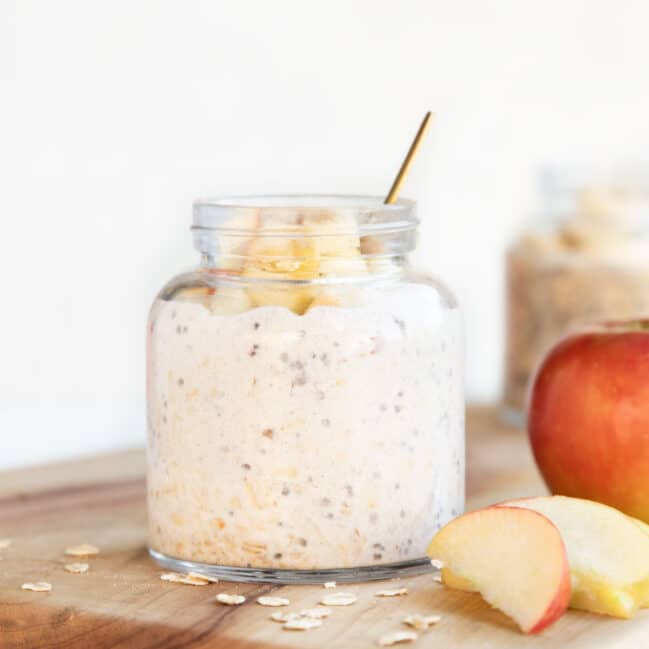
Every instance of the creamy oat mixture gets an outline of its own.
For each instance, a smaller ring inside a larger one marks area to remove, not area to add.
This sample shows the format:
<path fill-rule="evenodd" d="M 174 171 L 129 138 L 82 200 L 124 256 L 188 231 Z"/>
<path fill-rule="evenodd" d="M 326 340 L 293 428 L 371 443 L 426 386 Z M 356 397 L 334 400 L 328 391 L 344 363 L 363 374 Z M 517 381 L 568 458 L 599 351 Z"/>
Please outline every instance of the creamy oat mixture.
<path fill-rule="evenodd" d="M 170 556 L 220 565 L 302 569 L 344 568 L 420 558 L 435 530 L 462 511 L 464 500 L 464 448 L 461 326 L 458 308 L 450 308 L 429 286 L 402 283 L 366 295 L 354 306 L 316 306 L 301 316 L 281 306 L 263 306 L 224 316 L 198 300 L 155 301 L 150 327 L 148 392 L 149 456 L 148 494 L 151 547 Z"/>

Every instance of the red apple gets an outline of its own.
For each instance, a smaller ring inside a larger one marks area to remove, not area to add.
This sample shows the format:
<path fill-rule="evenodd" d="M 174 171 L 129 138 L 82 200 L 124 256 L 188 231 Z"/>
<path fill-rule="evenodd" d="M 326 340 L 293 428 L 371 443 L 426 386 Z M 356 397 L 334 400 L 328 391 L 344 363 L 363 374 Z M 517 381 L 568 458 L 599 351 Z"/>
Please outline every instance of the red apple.
<path fill-rule="evenodd" d="M 538 370 L 533 383 L 528 414 L 528 431 L 536 462 L 548 486 L 553 493 L 599 501 L 645 521 L 649 522 L 649 320 L 607 324 L 568 336 L 551 349 Z"/>

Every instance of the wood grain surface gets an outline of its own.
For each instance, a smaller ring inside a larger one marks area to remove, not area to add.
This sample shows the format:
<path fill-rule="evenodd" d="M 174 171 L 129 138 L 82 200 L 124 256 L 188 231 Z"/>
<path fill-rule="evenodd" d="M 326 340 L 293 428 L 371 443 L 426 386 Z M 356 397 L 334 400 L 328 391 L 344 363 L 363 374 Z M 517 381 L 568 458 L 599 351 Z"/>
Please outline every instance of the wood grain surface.
<path fill-rule="evenodd" d="M 0 554 L 0 649 L 79 649 L 83 648 L 176 649 L 220 648 L 229 649 L 290 647 L 340 649 L 376 647 L 378 638 L 388 631 L 404 629 L 401 618 L 410 613 L 439 613 L 443 620 L 409 647 L 510 648 L 648 649 L 649 645 L 649 611 L 643 611 L 631 622 L 571 611 L 539 637 L 524 637 L 507 617 L 487 606 L 477 594 L 450 591 L 433 581 L 431 575 L 399 580 L 340 586 L 358 595 L 357 604 L 336 609 L 320 628 L 305 632 L 287 631 L 268 618 L 274 610 L 255 604 L 255 597 L 269 592 L 291 599 L 290 611 L 314 606 L 326 592 L 321 586 L 281 587 L 223 582 L 201 587 L 161 582 L 161 570 L 146 555 L 145 513 L 142 450 L 0 474 L 0 537 L 12 538 L 12 545 Z M 475 407 L 469 412 L 467 441 L 469 509 L 509 497 L 538 494 L 544 491 L 522 432 L 499 424 L 493 410 Z M 87 542 L 101 547 L 101 555 L 91 560 L 87 574 L 70 574 L 63 570 L 66 546 Z M 213 601 L 217 592 L 243 593 L 249 600 L 240 607 L 226 607 Z M 406 585 L 410 594 L 397 598 L 378 598 L 373 595 L 382 588 Z M 50 594 L 20 590 L 23 582 L 48 581 L 54 586 Z"/>

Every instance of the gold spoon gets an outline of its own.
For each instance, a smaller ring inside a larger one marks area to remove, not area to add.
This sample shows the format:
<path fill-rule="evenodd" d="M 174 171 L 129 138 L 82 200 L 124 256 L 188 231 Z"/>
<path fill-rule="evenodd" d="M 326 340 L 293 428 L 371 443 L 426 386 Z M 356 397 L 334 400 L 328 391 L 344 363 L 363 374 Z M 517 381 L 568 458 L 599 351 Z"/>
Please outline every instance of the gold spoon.
<path fill-rule="evenodd" d="M 425 115 L 405 157 L 394 181 L 384 202 L 386 204 L 392 204 L 396 202 L 403 182 L 410 168 L 413 159 L 417 152 L 421 142 L 427 130 L 433 114 L 429 111 Z"/>

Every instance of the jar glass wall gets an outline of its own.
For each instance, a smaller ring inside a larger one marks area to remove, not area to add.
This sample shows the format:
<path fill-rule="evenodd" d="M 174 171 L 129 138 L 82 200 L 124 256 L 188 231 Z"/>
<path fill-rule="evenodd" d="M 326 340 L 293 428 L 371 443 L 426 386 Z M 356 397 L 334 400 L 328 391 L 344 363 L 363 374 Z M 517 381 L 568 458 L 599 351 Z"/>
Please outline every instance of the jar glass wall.
<path fill-rule="evenodd" d="M 386 207 L 376 198 L 315 196 L 229 199 L 196 203 L 194 214 L 194 241 L 202 256 L 202 265 L 171 280 L 152 306 L 148 330 L 148 500 L 151 554 L 164 566 L 233 579 L 299 582 L 377 578 L 427 568 L 424 551 L 435 530 L 462 511 L 464 502 L 464 418 L 461 320 L 457 304 L 445 287 L 408 269 L 407 254 L 414 246 L 416 222 L 410 201 Z"/>

